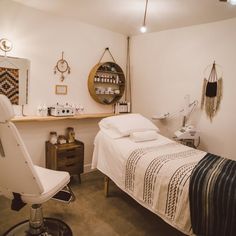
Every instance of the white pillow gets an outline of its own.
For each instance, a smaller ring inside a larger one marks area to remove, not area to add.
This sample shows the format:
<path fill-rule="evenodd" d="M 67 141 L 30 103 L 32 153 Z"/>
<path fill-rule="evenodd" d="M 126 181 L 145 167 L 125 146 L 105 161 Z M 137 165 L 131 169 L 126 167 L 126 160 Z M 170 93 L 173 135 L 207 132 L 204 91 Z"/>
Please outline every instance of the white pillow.
<path fill-rule="evenodd" d="M 100 127 L 100 130 L 111 138 L 114 139 L 122 138 L 124 136 L 122 134 L 117 131 L 113 129 L 109 129 L 102 127 Z"/>
<path fill-rule="evenodd" d="M 135 132 L 131 133 L 130 135 L 130 139 L 135 142 L 141 142 L 155 140 L 158 138 L 158 134 L 157 132 L 152 130 L 147 130 L 149 131 Z"/>
<path fill-rule="evenodd" d="M 102 119 L 99 123 L 99 127 L 102 128 L 110 129 L 116 132 L 124 137 L 125 136 L 129 136 L 131 133 L 136 132 L 142 131 L 153 130 L 159 132 L 159 130 L 151 121 L 139 114 L 124 114 L 126 115 L 121 115 L 109 117 Z"/>

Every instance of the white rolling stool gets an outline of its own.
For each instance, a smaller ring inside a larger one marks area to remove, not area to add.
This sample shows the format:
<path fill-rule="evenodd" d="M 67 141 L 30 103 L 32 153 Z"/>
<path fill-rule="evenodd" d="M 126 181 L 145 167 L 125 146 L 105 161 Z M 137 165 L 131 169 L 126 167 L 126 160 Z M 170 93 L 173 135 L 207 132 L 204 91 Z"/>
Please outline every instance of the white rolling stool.
<path fill-rule="evenodd" d="M 66 187 L 70 180 L 70 175 L 66 172 L 51 170 L 34 165 L 15 125 L 10 121 L 14 116 L 12 104 L 6 96 L 0 94 L 0 193 L 6 197 L 12 199 L 11 209 L 19 211 L 25 204 L 31 204 L 30 219 L 22 222 L 14 226 L 5 233 L 4 236 L 36 236 L 73 236 L 72 232 L 70 228 L 67 224 L 60 220 L 52 218 L 43 218 L 42 209 L 41 204 L 53 198 L 59 198 L 59 200 L 65 200 L 68 202 L 74 200 L 74 196 L 70 189 L 67 191 L 62 190 Z"/>

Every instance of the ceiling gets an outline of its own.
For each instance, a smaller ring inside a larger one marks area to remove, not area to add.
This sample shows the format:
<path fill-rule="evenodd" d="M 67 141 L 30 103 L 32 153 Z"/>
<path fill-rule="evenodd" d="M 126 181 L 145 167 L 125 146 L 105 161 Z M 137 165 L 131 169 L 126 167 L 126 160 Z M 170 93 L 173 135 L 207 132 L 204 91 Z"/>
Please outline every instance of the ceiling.
<path fill-rule="evenodd" d="M 145 0 L 13 0 L 16 2 L 44 11 L 61 16 L 73 18 L 81 21 L 127 35 L 136 35 L 140 33 L 139 28 L 143 22 L 143 18 L 145 5 Z M 181 27 L 217 21 L 236 17 L 236 7 L 224 2 L 220 2 L 217 0 L 149 0 L 148 6 L 146 23 L 147 27 L 147 32 L 152 32 Z"/>

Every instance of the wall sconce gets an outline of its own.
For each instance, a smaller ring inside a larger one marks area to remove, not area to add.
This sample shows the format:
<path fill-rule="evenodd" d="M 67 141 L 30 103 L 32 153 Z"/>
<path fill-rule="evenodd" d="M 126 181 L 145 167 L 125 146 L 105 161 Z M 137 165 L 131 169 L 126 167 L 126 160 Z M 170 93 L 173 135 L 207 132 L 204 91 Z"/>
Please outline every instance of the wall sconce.
<path fill-rule="evenodd" d="M 12 50 L 13 45 L 11 41 L 5 38 L 1 38 L 3 39 L 0 39 L 0 49 L 5 52 L 5 56 L 7 51 L 8 52 Z"/>
<path fill-rule="evenodd" d="M 143 23 L 141 28 L 140 29 L 141 32 L 144 33 L 147 31 L 146 24 L 146 16 L 147 12 L 148 0 L 146 0 L 145 9 Z"/>

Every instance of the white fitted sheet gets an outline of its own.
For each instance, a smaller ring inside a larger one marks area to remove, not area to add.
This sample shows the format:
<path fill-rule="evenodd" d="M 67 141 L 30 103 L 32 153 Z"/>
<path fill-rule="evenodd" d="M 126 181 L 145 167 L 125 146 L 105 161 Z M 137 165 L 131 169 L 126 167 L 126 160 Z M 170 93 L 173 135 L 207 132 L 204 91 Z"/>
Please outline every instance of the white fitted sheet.
<path fill-rule="evenodd" d="M 125 187 L 125 172 L 127 160 L 132 152 L 138 148 L 154 148 L 157 150 L 163 150 L 163 145 L 168 148 L 164 150 L 165 154 L 171 153 L 171 147 L 175 146 L 176 142 L 169 139 L 159 134 L 157 139 L 152 141 L 134 143 L 129 137 L 127 137 L 116 139 L 112 139 L 100 130 L 95 139 L 94 146 L 95 144 L 92 163 L 92 168 L 96 168 L 112 179 L 115 184 L 143 206 L 156 214 L 169 224 L 188 235 L 193 235 L 191 228 L 190 214 L 188 193 L 189 181 L 187 183 L 184 187 L 182 196 L 177 205 L 177 217 L 173 220 L 168 219 L 164 213 L 163 209 L 163 205 L 165 205 L 166 199 L 165 194 L 167 190 L 169 178 L 171 177 L 173 169 L 165 169 L 164 177 L 166 172 L 166 178 L 165 178 L 158 182 L 159 187 L 163 190 L 156 193 L 156 198 L 160 204 L 155 208 L 149 206 L 140 199 L 139 195 L 142 194 L 142 190 L 143 178 L 138 178 L 141 176 L 136 176 L 137 188 L 136 195 L 129 192 Z M 197 150 L 181 145 L 178 145 L 179 150 L 185 150 L 194 152 L 193 156 L 189 156 L 186 160 L 182 159 L 176 162 L 170 162 L 169 168 L 172 164 L 176 169 L 176 165 L 187 163 L 192 163 L 196 165 L 206 153 L 201 151 Z M 158 176 L 159 179 L 164 176 Z"/>
<path fill-rule="evenodd" d="M 144 142 L 139 142 L 137 143 L 132 141 L 129 137 L 125 137 L 117 139 L 112 139 L 101 131 L 99 131 L 95 138 L 94 145 L 94 149 L 92 163 L 92 169 L 96 168 L 112 179 L 120 188 L 124 189 L 124 180 L 123 176 L 125 165 L 125 163 L 130 152 L 136 148 L 145 147 L 157 146 L 173 142 L 175 142 L 159 134 L 158 139 L 150 141 Z"/>

